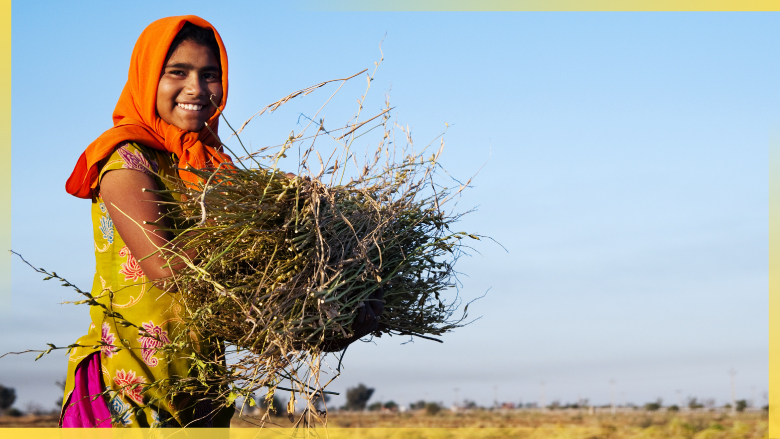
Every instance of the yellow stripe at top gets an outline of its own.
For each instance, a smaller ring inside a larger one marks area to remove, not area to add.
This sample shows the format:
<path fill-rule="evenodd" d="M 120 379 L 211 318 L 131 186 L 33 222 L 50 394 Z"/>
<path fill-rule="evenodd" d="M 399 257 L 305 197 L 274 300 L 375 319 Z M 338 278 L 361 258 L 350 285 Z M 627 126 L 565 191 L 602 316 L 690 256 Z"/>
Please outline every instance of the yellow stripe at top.
<path fill-rule="evenodd" d="M 299 5 L 306 10 L 331 11 L 776 11 L 780 10 L 780 0 L 636 0 L 632 1 L 604 0 L 327 0 L 308 0 Z"/>

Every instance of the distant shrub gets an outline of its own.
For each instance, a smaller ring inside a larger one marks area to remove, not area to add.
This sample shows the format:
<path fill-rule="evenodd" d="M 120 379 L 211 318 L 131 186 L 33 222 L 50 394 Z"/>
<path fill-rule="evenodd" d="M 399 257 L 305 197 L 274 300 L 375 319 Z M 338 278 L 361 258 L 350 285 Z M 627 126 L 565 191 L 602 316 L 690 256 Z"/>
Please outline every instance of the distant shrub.
<path fill-rule="evenodd" d="M 410 404 L 410 409 L 413 410 L 421 410 L 425 408 L 426 404 L 426 402 L 422 400 L 420 400 L 418 401 Z"/>
<path fill-rule="evenodd" d="M 466 409 L 475 409 L 478 407 L 476 402 L 471 400 L 464 400 L 463 404 L 463 408 Z"/>
<path fill-rule="evenodd" d="M 369 388 L 360 382 L 357 387 L 348 388 L 346 392 L 346 409 L 354 411 L 361 411 L 365 409 L 369 400 L 374 392 L 374 388 Z"/>
<path fill-rule="evenodd" d="M 426 414 L 432 416 L 438 414 L 441 410 L 441 406 L 438 404 L 434 402 L 430 402 L 425 404 L 425 410 Z"/>
<path fill-rule="evenodd" d="M 703 408 L 704 406 L 703 404 L 699 403 L 695 397 L 692 397 L 688 399 L 688 408 L 690 409 L 694 409 Z"/>
<path fill-rule="evenodd" d="M 6 387 L 0 384 L 0 411 L 2 411 L 10 408 L 13 404 L 16 399 L 16 394 L 14 388 Z"/>

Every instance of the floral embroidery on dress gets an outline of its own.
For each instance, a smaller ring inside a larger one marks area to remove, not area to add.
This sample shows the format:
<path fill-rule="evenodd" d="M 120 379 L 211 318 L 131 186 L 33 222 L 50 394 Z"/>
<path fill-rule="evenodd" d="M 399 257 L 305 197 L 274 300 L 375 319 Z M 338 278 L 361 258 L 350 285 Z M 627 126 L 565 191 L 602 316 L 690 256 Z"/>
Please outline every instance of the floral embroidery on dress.
<path fill-rule="evenodd" d="M 114 334 L 110 332 L 110 327 L 107 322 L 103 322 L 101 329 L 101 341 L 106 344 L 100 347 L 103 354 L 108 358 L 110 358 L 119 350 L 117 346 L 113 345 L 116 339 Z"/>
<path fill-rule="evenodd" d="M 156 161 L 152 159 L 151 164 L 144 155 L 144 154 L 139 151 L 131 151 L 126 144 L 121 146 L 117 150 L 117 152 L 123 160 L 124 162 L 122 166 L 123 168 L 136 170 L 144 172 L 148 174 L 151 173 L 157 174 L 158 170 L 158 165 Z"/>
<path fill-rule="evenodd" d="M 131 254 L 127 246 L 124 246 L 119 253 L 119 257 L 127 257 L 127 262 L 120 265 L 119 273 L 125 275 L 125 280 L 131 280 L 136 281 L 145 275 L 144 274 L 137 261 Z"/>
<path fill-rule="evenodd" d="M 107 405 L 112 418 L 112 424 L 126 426 L 132 423 L 130 416 L 130 406 L 122 401 L 117 392 L 113 391 L 107 385 L 106 389 L 108 393 L 109 400 Z"/>
<path fill-rule="evenodd" d="M 123 369 L 117 370 L 113 381 L 116 386 L 119 387 L 119 392 L 140 404 L 144 403 L 142 393 L 143 389 L 141 385 L 146 383 L 144 376 L 136 376 L 135 372 L 131 370 L 127 372 Z"/>
<path fill-rule="evenodd" d="M 114 229 L 112 220 L 107 216 L 100 216 L 100 224 L 99 229 L 103 235 L 103 239 L 107 240 L 109 244 L 113 244 L 114 234 Z"/>
<path fill-rule="evenodd" d="M 163 330 L 160 326 L 154 325 L 153 321 L 149 321 L 148 323 L 142 323 L 142 330 L 138 330 L 141 337 L 137 339 L 141 343 L 143 360 L 146 364 L 152 367 L 156 367 L 158 364 L 158 359 L 154 356 L 158 348 L 170 342 L 168 336 L 168 332 Z"/>

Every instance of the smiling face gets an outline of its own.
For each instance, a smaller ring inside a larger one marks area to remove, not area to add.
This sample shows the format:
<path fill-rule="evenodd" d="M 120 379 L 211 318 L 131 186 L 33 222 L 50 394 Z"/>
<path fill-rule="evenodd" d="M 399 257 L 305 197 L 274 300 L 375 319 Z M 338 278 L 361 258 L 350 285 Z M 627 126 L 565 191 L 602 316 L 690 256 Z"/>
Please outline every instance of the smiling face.
<path fill-rule="evenodd" d="M 156 105 L 157 113 L 164 121 L 185 131 L 196 132 L 204 128 L 206 122 L 215 113 L 216 109 L 209 99 L 213 95 L 212 100 L 218 104 L 221 102 L 223 93 L 220 66 L 212 50 L 207 47 L 184 39 L 173 52 L 164 67 L 158 84 Z"/>

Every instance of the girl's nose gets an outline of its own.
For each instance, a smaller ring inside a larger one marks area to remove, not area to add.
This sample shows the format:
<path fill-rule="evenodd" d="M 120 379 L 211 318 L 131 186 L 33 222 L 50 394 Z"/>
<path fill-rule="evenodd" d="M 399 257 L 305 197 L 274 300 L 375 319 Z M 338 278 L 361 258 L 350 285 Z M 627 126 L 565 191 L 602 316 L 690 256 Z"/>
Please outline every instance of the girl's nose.
<path fill-rule="evenodd" d="M 192 95 L 198 96 L 204 94 L 206 87 L 201 83 L 201 79 L 197 73 L 192 75 L 188 75 L 188 79 L 184 89 L 185 93 Z"/>

